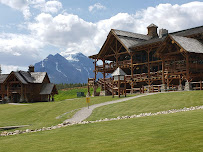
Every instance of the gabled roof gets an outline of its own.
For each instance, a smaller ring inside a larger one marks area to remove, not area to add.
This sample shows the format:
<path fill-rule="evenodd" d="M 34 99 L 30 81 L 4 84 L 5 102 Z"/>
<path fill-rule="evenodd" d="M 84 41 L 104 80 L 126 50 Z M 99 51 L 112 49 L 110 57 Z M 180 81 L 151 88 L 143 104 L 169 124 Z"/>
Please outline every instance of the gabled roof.
<path fill-rule="evenodd" d="M 3 83 L 6 79 L 8 76 L 8 74 L 0 74 L 0 83 Z"/>
<path fill-rule="evenodd" d="M 160 38 L 153 38 L 152 40 L 152 37 L 147 35 L 139 34 L 125 31 L 112 29 L 109 33 L 108 38 L 110 38 L 110 36 L 114 35 L 118 41 L 122 44 L 127 51 L 131 51 L 137 48 L 139 48 L 148 45 L 152 45 L 156 44 L 157 45 L 161 44 L 161 42 L 163 42 L 166 37 L 167 36 Z M 196 27 L 188 29 L 175 32 L 169 33 L 170 35 L 179 36 L 191 36 L 197 34 L 203 34 L 203 26 L 198 26 L 200 27 Z M 90 58 L 97 59 L 95 58 L 100 58 L 101 53 L 102 55 L 104 54 L 100 52 L 104 51 L 103 50 L 107 45 L 108 41 L 106 40 L 100 51 L 97 55 L 90 56 Z M 157 27 L 156 25 L 152 24 L 147 27 Z M 190 50 L 189 48 L 188 50 Z"/>
<path fill-rule="evenodd" d="M 147 35 L 139 34 L 125 31 L 112 29 L 109 33 L 106 40 L 103 45 L 100 51 L 97 55 L 89 56 L 89 57 L 94 59 L 98 58 L 102 58 L 101 57 L 104 53 L 103 51 L 105 50 L 108 45 L 106 45 L 110 42 L 108 40 L 114 36 L 123 46 L 126 50 L 127 51 L 131 51 L 130 48 L 135 45 L 137 44 L 151 39 L 152 37 Z"/>
<path fill-rule="evenodd" d="M 2 81 L 2 83 L 6 81 L 11 74 L 14 74 L 17 79 L 23 84 L 34 83 L 42 83 L 47 74 L 46 72 L 33 72 L 21 71 L 17 71 L 15 72 L 13 71 L 9 74 L 3 75 L 3 73 L 0 77 L 0 84 Z"/>
<path fill-rule="evenodd" d="M 21 75 L 19 71 L 17 72 L 11 72 L 11 74 L 14 73 L 14 74 L 19 81 L 24 84 L 28 84 L 24 77 Z"/>
<path fill-rule="evenodd" d="M 114 76 L 122 76 L 127 75 L 119 66 L 111 75 Z"/>
<path fill-rule="evenodd" d="M 46 84 L 43 84 L 42 88 L 40 92 L 41 95 L 47 95 L 51 94 L 55 86 L 54 84 L 50 83 Z"/>
<path fill-rule="evenodd" d="M 203 44 L 197 40 L 196 39 L 184 37 L 180 36 L 170 35 L 171 38 L 182 47 L 185 51 L 190 52 L 199 53 L 203 53 Z"/>

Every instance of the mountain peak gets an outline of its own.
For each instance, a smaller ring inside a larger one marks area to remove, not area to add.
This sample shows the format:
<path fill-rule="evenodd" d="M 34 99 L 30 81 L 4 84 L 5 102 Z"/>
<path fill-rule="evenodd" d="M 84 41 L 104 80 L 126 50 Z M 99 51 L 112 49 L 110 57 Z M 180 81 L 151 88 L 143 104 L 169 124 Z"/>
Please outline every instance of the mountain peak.
<path fill-rule="evenodd" d="M 85 55 L 80 52 L 76 52 L 78 53 L 68 53 L 64 54 L 64 56 L 68 61 L 72 62 L 76 61 L 77 62 L 81 60 L 81 58 L 87 58 Z"/>

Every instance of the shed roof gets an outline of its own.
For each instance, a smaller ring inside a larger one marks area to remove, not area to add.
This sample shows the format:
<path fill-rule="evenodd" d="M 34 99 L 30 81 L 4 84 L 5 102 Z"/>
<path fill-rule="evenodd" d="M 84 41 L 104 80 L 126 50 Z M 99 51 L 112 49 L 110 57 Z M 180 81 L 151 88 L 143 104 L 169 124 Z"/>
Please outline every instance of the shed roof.
<path fill-rule="evenodd" d="M 123 75 L 121 76 L 127 75 L 119 66 L 111 75 L 114 76 L 120 76 Z"/>
<path fill-rule="evenodd" d="M 48 84 L 43 84 L 42 88 L 40 92 L 41 95 L 47 95 L 51 94 L 53 89 L 54 89 L 54 84 L 50 83 L 46 83 Z"/>
<path fill-rule="evenodd" d="M 203 53 L 203 44 L 197 40 L 192 38 L 190 38 L 179 36 L 170 35 L 174 41 L 176 41 L 185 51 L 197 53 Z"/>

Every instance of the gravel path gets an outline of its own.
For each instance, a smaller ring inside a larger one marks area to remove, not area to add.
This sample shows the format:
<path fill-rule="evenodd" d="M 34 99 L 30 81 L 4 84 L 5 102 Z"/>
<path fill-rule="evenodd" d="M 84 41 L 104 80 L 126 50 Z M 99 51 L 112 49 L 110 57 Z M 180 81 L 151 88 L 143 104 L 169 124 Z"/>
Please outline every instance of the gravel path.
<path fill-rule="evenodd" d="M 67 122 L 73 123 L 73 122 L 77 123 L 82 121 L 89 117 L 94 109 L 102 106 L 112 104 L 126 101 L 137 98 L 149 95 L 153 95 L 158 93 L 145 93 L 147 94 L 143 94 L 131 97 L 119 99 L 119 100 L 110 101 L 102 103 L 89 106 L 89 110 L 88 107 L 85 107 L 80 110 L 71 118 L 64 121 L 64 122 L 68 123 Z"/>

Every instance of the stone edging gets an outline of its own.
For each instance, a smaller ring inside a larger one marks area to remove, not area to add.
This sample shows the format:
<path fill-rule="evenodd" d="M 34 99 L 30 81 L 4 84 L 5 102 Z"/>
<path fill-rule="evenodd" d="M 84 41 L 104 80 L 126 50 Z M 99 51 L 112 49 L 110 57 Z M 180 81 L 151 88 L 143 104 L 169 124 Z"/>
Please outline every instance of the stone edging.
<path fill-rule="evenodd" d="M 68 122 L 64 122 L 55 126 L 48 127 L 44 127 L 39 129 L 32 130 L 28 129 L 24 130 L 16 130 L 12 132 L 3 131 L 0 135 L 1 136 L 5 136 L 21 134 L 28 133 L 37 132 L 41 131 L 57 129 L 58 128 L 70 126 L 78 124 L 86 124 L 100 122 L 109 121 L 125 119 L 136 118 L 141 117 L 152 116 L 164 114 L 176 113 L 180 112 L 191 111 L 196 110 L 203 109 L 203 104 L 202 106 L 198 106 L 187 108 L 185 107 L 181 109 L 174 109 L 165 111 L 161 111 L 153 113 L 142 113 L 138 115 L 124 116 L 119 116 L 115 118 L 106 118 L 98 120 L 92 121 L 88 121 L 74 122 L 72 123 Z"/>

